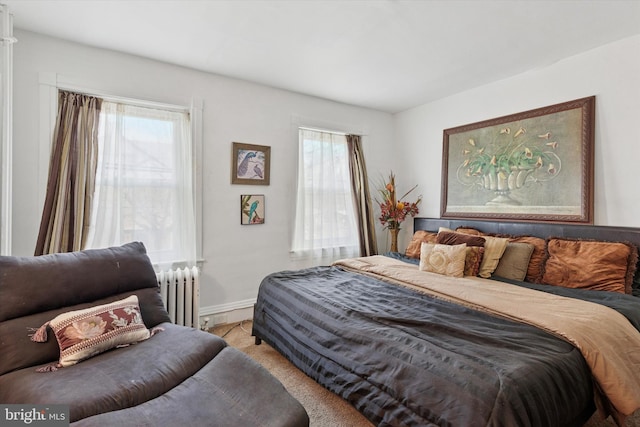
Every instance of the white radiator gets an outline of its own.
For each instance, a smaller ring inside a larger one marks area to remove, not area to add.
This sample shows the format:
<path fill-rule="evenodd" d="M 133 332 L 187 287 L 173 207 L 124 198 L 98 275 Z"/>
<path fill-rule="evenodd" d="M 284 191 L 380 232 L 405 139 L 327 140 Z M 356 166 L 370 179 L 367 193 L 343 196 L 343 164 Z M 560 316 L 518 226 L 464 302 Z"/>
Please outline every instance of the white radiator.
<path fill-rule="evenodd" d="M 158 283 L 163 301 L 172 322 L 176 324 L 183 325 L 195 328 L 199 328 L 199 272 L 197 267 L 169 270 L 156 273 Z"/>

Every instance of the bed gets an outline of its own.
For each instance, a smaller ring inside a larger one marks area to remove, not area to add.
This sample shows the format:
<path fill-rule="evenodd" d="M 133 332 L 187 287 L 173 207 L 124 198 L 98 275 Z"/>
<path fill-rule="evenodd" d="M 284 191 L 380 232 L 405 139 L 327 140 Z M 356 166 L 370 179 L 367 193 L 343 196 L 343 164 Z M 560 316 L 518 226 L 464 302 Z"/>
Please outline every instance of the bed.
<path fill-rule="evenodd" d="M 406 253 L 342 260 L 330 266 L 272 273 L 263 279 L 254 311 L 253 334 L 259 344 L 263 339 L 309 376 L 350 403 L 377 426 L 582 426 L 598 409 L 604 417 L 611 414 L 619 425 L 640 408 L 640 274 L 637 270 L 640 229 L 569 224 L 415 218 L 414 235 Z M 505 268 L 508 250 L 501 253 L 489 277 L 478 277 L 481 264 L 470 255 L 474 237 L 484 237 L 484 256 L 491 252 L 488 241 L 531 250 L 526 266 L 514 269 Z M 455 274 L 433 271 L 425 253 L 437 250 L 456 251 Z M 460 247 L 465 247 L 464 276 L 459 278 Z M 409 251 L 417 242 L 422 252 L 417 257 Z M 471 242 L 461 246 L 458 237 Z M 476 269 L 467 270 L 474 261 Z M 445 244 L 447 236 L 455 240 Z"/>

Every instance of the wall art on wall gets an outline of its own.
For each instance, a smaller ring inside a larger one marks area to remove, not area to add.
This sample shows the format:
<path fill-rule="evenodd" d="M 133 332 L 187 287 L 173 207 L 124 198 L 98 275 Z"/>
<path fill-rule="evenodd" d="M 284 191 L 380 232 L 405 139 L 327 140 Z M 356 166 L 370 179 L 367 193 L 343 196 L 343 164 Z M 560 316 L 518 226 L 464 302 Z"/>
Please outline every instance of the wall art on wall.
<path fill-rule="evenodd" d="M 265 221 L 265 195 L 241 195 L 241 224 L 244 225 L 263 224 Z"/>
<path fill-rule="evenodd" d="M 594 96 L 449 129 L 443 130 L 443 152 L 441 206 L 441 217 L 504 219 L 520 221 L 543 221 L 593 223 L 593 162 L 595 98 Z"/>
<path fill-rule="evenodd" d="M 232 142 L 231 173 L 231 184 L 269 185 L 270 177 L 270 146 L 265 146 Z"/>

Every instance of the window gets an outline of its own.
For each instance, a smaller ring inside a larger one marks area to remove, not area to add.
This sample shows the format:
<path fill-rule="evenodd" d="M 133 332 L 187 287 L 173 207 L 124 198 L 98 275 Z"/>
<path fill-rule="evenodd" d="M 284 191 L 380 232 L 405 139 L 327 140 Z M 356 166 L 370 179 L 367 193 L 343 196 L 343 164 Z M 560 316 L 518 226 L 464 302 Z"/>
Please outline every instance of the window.
<path fill-rule="evenodd" d="M 88 241 L 88 247 L 105 247 L 133 241 L 143 241 L 152 263 L 162 266 L 187 264 L 194 265 L 196 257 L 192 145 L 189 111 L 177 111 L 143 107 L 105 100 L 100 117 L 98 165 L 96 179 L 96 189 L 92 214 L 92 226 Z"/>
<path fill-rule="evenodd" d="M 347 140 L 345 135 L 336 133 L 299 128 L 299 139 L 298 181 L 295 223 L 292 251 L 298 255 L 330 257 L 340 257 L 357 256 L 359 248 L 357 228 L 354 210 L 349 164 Z"/>

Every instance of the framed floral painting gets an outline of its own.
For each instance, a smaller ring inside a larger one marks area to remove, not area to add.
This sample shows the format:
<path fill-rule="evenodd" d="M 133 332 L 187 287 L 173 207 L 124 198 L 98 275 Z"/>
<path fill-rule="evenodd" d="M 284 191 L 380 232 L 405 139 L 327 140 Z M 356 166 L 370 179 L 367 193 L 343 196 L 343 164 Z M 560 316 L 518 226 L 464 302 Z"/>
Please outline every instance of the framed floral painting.
<path fill-rule="evenodd" d="M 587 223 L 593 223 L 593 163 L 595 97 L 593 96 L 449 129 L 443 130 L 443 158 L 441 204 L 441 216 L 447 218 L 474 218 Z"/>
<path fill-rule="evenodd" d="M 270 181 L 270 154 L 271 148 L 266 146 L 233 142 L 232 145 L 231 168 L 231 184 L 260 185 L 269 185 Z"/>

